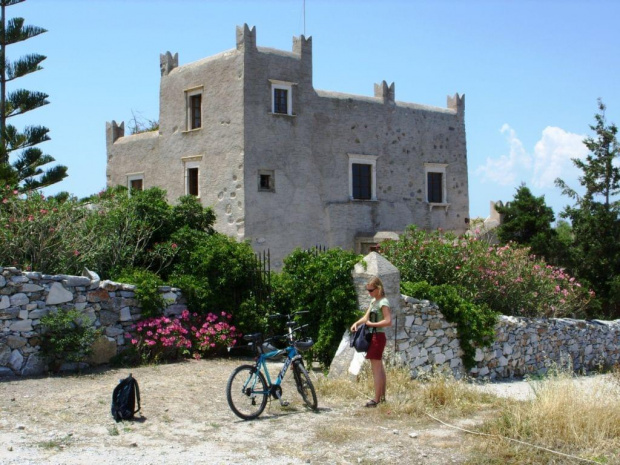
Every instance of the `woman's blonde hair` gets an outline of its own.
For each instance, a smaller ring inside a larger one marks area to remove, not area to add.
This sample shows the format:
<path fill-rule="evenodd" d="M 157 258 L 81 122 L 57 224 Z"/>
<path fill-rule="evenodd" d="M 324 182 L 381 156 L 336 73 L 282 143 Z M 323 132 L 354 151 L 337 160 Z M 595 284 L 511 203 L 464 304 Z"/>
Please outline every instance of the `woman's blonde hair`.
<path fill-rule="evenodd" d="M 382 282 L 380 278 L 376 277 L 373 277 L 368 281 L 367 286 L 372 286 L 376 288 L 380 288 L 380 294 L 383 298 L 385 295 L 385 290 Z"/>

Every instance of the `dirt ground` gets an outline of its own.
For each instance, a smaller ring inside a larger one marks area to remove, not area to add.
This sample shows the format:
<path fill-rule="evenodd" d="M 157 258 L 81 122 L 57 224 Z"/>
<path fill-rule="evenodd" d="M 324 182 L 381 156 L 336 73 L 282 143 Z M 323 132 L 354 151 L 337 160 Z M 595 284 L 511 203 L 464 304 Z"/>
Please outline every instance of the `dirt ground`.
<path fill-rule="evenodd" d="M 242 422 L 228 407 L 225 392 L 227 378 L 234 368 L 245 361 L 240 359 L 215 359 L 124 369 L 108 369 L 95 373 L 6 380 L 0 381 L 0 464 L 8 464 L 189 464 L 348 464 L 371 463 L 436 464 L 464 463 L 467 458 L 463 445 L 467 440 L 462 433 L 429 420 L 399 419 L 385 420 L 362 406 L 366 401 L 361 393 L 358 403 L 346 405 L 331 403 L 319 397 L 319 411 L 306 410 L 293 385 L 285 383 L 283 396 L 292 403 L 286 409 L 272 401 L 258 420 Z M 130 371 L 139 382 L 142 400 L 142 410 L 133 421 L 116 423 L 109 412 L 112 389 Z"/>

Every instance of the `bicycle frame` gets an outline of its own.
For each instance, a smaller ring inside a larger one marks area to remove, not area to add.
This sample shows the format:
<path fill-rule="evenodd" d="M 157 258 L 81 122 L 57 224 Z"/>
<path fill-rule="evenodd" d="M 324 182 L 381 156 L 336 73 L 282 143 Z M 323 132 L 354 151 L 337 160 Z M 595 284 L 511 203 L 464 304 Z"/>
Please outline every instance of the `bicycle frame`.
<path fill-rule="evenodd" d="M 289 346 L 285 349 L 281 349 L 269 352 L 264 354 L 260 354 L 257 359 L 256 366 L 258 370 L 263 372 L 266 378 L 269 389 L 273 386 L 280 386 L 284 377 L 293 361 L 297 359 L 301 359 L 301 356 L 294 346 Z M 270 374 L 267 367 L 267 360 L 286 353 L 287 357 L 274 383 L 272 383 Z"/>

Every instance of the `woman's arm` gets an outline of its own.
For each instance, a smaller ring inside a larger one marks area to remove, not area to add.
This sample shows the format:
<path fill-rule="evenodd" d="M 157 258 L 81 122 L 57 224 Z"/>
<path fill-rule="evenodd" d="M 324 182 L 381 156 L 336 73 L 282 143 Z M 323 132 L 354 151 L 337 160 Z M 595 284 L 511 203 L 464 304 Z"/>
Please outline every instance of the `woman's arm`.
<path fill-rule="evenodd" d="M 383 314 L 384 319 L 377 322 L 373 322 L 367 321 L 366 324 L 369 327 L 376 327 L 374 328 L 382 327 L 386 327 L 391 326 L 392 323 L 391 310 L 389 306 L 385 305 L 381 307 Z"/>
<path fill-rule="evenodd" d="M 364 323 L 368 324 L 367 323 L 369 318 L 370 308 L 371 307 L 369 307 L 365 314 L 351 326 L 350 330 L 351 332 L 355 332 L 356 331 L 358 326 Z"/>

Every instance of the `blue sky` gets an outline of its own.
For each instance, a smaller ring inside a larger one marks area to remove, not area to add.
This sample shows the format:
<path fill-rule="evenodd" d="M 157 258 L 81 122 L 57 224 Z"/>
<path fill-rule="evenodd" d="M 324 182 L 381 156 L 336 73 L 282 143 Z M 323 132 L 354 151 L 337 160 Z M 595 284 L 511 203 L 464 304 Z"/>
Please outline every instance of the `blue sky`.
<path fill-rule="evenodd" d="M 112 120 L 129 122 L 134 114 L 153 121 L 159 118 L 159 53 L 177 52 L 182 65 L 235 47 L 235 26 L 245 24 L 256 27 L 258 46 L 292 50 L 292 37 L 304 34 L 313 38 L 314 88 L 372 97 L 374 82 L 395 82 L 397 100 L 446 108 L 446 95 L 465 94 L 471 217 L 487 217 L 491 200 L 509 201 L 522 181 L 538 196 L 542 195 L 557 214 L 570 202 L 552 183 L 559 176 L 576 188 L 578 175 L 569 159 L 587 155 L 581 140 L 590 134 L 599 97 L 607 106 L 607 121 L 620 124 L 620 27 L 620 2 L 612 0 L 372 0 L 306 0 L 304 17 L 304 0 L 165 0 L 29 0 L 7 9 L 7 17 L 24 16 L 26 23 L 46 28 L 49 32 L 8 48 L 9 60 L 32 52 L 46 55 L 42 70 L 14 82 L 12 86 L 48 93 L 50 104 L 11 121 L 19 127 L 35 123 L 49 127 L 52 140 L 39 147 L 69 169 L 69 178 L 46 191 L 49 195 L 63 189 L 81 198 L 105 188 L 105 123 Z"/>

